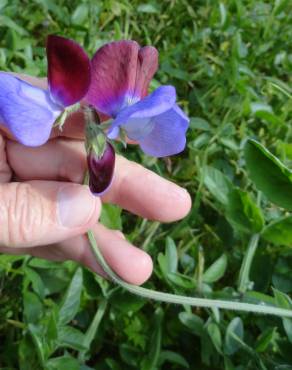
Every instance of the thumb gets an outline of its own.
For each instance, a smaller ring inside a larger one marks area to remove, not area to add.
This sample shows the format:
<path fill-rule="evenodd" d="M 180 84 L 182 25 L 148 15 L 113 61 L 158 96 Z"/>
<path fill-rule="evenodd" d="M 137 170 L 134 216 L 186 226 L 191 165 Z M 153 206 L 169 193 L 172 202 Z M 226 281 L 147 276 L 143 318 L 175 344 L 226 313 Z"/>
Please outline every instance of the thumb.
<path fill-rule="evenodd" d="M 87 186 L 62 182 L 30 181 L 31 182 L 0 184 L 0 247 L 31 247 L 59 242 L 77 235 L 83 234 L 97 222 L 100 213 L 101 205 L 100 199 L 92 195 Z"/>

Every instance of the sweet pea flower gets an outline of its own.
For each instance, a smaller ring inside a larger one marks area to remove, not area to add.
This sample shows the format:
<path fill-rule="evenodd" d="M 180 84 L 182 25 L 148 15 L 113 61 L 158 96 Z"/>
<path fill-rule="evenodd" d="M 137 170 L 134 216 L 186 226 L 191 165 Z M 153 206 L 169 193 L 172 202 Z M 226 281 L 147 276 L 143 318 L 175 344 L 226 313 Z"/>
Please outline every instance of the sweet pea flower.
<path fill-rule="evenodd" d="M 66 108 L 73 105 L 81 100 L 87 92 L 90 82 L 90 61 L 87 55 L 81 47 L 74 41 L 59 36 L 51 35 L 47 38 L 48 81 L 49 89 L 45 90 L 31 85 L 8 73 L 0 72 L 0 121 L 14 136 L 17 141 L 27 146 L 38 146 L 44 144 L 49 138 L 53 125 L 56 120 Z"/>
<path fill-rule="evenodd" d="M 91 61 L 91 83 L 85 101 L 95 107 L 100 114 L 113 118 L 107 136 L 112 139 L 119 137 L 120 130 L 124 130 L 129 138 L 138 142 L 141 148 L 146 154 L 157 157 L 163 157 L 179 153 L 185 148 L 186 140 L 186 133 L 189 123 L 189 119 L 177 105 L 175 88 L 171 86 L 161 86 L 149 95 L 147 93 L 150 82 L 158 67 L 158 53 L 154 47 L 148 46 L 142 48 L 134 41 L 123 40 L 106 44 L 97 51 Z"/>

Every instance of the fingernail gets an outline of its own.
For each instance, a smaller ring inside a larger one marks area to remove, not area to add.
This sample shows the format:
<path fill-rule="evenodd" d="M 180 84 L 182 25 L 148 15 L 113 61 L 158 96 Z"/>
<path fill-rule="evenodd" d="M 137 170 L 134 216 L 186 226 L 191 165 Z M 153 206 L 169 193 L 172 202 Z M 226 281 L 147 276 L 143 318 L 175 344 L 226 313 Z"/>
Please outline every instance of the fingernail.
<path fill-rule="evenodd" d="M 185 189 L 181 187 L 176 185 L 176 186 L 172 188 L 172 190 L 174 194 L 177 198 L 185 200 L 190 197 L 188 191 Z"/>
<path fill-rule="evenodd" d="M 62 226 L 70 228 L 80 227 L 87 224 L 90 219 L 95 211 L 96 201 L 94 197 L 86 186 L 75 185 L 71 184 L 64 187 L 59 191 L 57 199 L 58 203 L 58 209 L 59 219 Z"/>

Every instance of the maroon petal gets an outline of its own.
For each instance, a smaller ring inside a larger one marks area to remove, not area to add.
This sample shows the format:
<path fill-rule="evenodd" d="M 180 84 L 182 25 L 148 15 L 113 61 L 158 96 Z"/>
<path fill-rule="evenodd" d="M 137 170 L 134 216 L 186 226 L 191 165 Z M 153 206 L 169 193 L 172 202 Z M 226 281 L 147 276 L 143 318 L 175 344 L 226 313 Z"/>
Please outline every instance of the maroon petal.
<path fill-rule="evenodd" d="M 109 143 L 107 143 L 107 146 L 103 155 L 101 158 L 98 158 L 96 154 L 92 152 L 88 155 L 87 160 L 89 172 L 89 186 L 92 193 L 99 196 L 103 194 L 110 186 L 113 178 L 114 169 L 115 165 L 115 152 L 113 146 Z"/>
<path fill-rule="evenodd" d="M 92 60 L 92 78 L 90 87 L 86 98 L 87 102 L 95 107 L 99 111 L 110 116 L 115 116 L 125 102 L 128 97 L 132 97 L 134 93 L 135 87 L 139 46 L 135 41 L 127 41 L 123 40 L 106 44 L 97 51 Z"/>
<path fill-rule="evenodd" d="M 52 96 L 57 103 L 67 107 L 81 100 L 87 92 L 90 84 L 90 61 L 87 55 L 80 45 L 73 41 L 56 35 L 49 35 L 46 43 L 48 64 L 48 79 L 50 91 Z"/>
<path fill-rule="evenodd" d="M 142 98 L 146 96 L 148 92 L 148 88 L 151 81 L 154 75 L 158 68 L 158 50 L 151 46 L 147 46 L 139 49 L 138 59 L 137 72 L 134 95 Z"/>

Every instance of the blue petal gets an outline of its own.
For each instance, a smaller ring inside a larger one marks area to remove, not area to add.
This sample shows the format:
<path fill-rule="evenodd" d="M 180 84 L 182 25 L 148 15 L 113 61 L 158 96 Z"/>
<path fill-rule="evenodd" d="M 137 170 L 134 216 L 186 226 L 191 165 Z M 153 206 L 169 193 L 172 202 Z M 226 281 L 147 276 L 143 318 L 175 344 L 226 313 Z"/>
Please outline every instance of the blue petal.
<path fill-rule="evenodd" d="M 189 119 L 176 104 L 171 109 L 150 119 L 154 127 L 151 132 L 141 140 L 139 142 L 141 149 L 147 154 L 156 157 L 163 157 L 176 154 L 184 150 L 186 142 L 186 133 L 189 123 Z"/>
<path fill-rule="evenodd" d="M 7 73 L 0 73 L 0 116 L 3 123 L 20 143 L 27 146 L 38 146 L 43 144 L 48 140 L 54 122 L 61 112 L 62 108 L 54 103 L 50 98 L 48 91 L 35 87 Z"/>
<path fill-rule="evenodd" d="M 127 132 L 129 137 L 135 140 L 141 138 L 141 135 L 145 136 L 149 131 L 149 118 L 160 114 L 172 108 L 175 103 L 176 95 L 175 88 L 171 86 L 161 86 L 149 95 L 136 103 L 126 108 L 122 109 L 113 122 L 110 128 L 109 133 L 109 137 L 112 138 L 114 134 L 113 131 L 117 132 L 116 127 L 123 126 Z M 140 127 L 138 128 L 135 122 L 137 119 L 137 125 L 139 120 Z M 145 134 L 142 133 L 145 128 Z M 138 136 L 136 135 L 138 130 Z"/>

